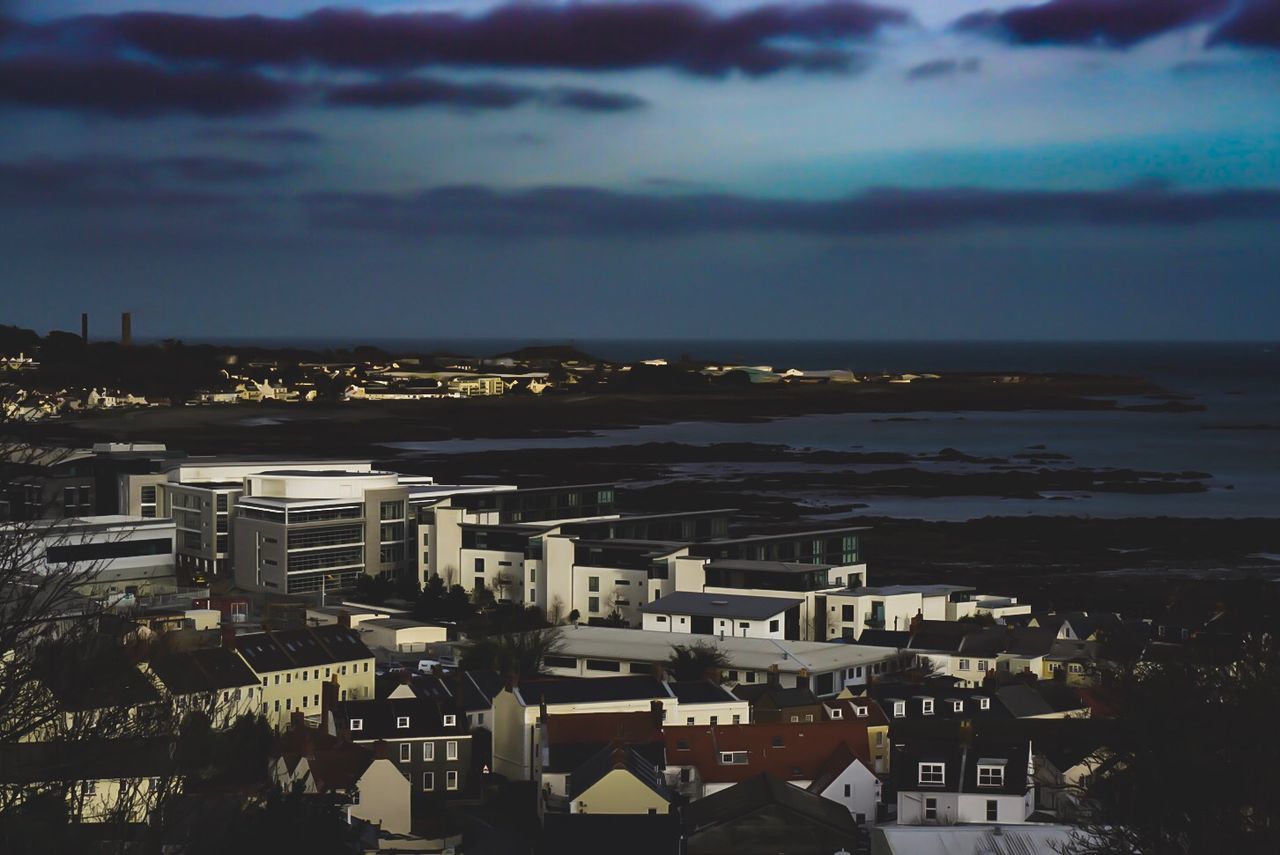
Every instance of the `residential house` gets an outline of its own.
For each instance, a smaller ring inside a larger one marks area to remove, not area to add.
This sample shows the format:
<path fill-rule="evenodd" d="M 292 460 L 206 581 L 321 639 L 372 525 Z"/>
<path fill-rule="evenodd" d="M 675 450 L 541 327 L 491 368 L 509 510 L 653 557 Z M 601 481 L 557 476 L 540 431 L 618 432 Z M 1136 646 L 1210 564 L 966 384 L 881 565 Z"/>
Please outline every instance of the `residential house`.
<path fill-rule="evenodd" d="M 374 698 L 374 656 L 351 628 L 338 624 L 334 625 L 236 635 L 231 627 L 224 628 L 224 646 L 229 646 L 239 654 L 261 683 L 259 711 L 278 729 L 287 728 L 293 711 L 313 715 L 320 715 L 322 687 L 325 682 L 337 682 L 340 700 L 358 700 Z"/>
<path fill-rule="evenodd" d="M 641 814 L 656 814 L 669 813 L 673 796 L 666 786 L 659 766 L 636 749 L 616 742 L 601 748 L 596 754 L 570 773 L 567 784 L 567 797 L 570 813 Z"/>
<path fill-rule="evenodd" d="M 808 723 L 824 721 L 825 711 L 823 704 L 808 687 L 785 688 L 772 683 L 738 686 L 734 694 L 750 703 L 751 719 L 753 723 L 799 722 Z"/>
<path fill-rule="evenodd" d="M 467 731 L 465 716 L 451 699 L 444 702 L 417 697 L 337 701 L 332 707 L 334 722 L 338 732 L 354 744 L 372 748 L 376 743 L 385 746 L 386 756 L 410 783 L 414 792 L 428 798 L 452 798 L 474 795 L 476 782 L 472 780 L 472 737 Z"/>
<path fill-rule="evenodd" d="M 336 799 L 342 804 L 348 817 L 372 823 L 385 833 L 406 834 L 412 830 L 411 784 L 386 755 L 385 746 L 376 745 L 369 747 L 319 738 L 307 727 L 290 732 L 291 738 L 284 740 L 272 765 L 272 773 L 275 783 L 286 791 L 310 795 L 325 795 Z"/>
<path fill-rule="evenodd" d="M 0 745 L 0 802 L 10 809 L 37 795 L 53 795 L 65 802 L 68 816 L 78 823 L 120 822 L 145 823 L 164 797 L 182 792 L 183 780 L 176 772 L 172 755 L 173 747 L 169 738 L 85 740 L 5 743 Z"/>
<path fill-rule="evenodd" d="M 638 752 L 651 763 L 660 765 L 664 763 L 663 712 L 662 704 L 652 703 L 649 712 L 547 714 L 539 724 L 539 751 L 536 757 L 533 779 L 538 784 L 542 808 L 553 810 L 566 808 L 568 795 L 568 782 L 570 775 L 608 747 L 622 745 Z"/>
<path fill-rule="evenodd" d="M 878 703 L 868 696 L 855 696 L 851 690 L 847 689 L 836 698 L 825 700 L 823 704 L 826 720 L 848 722 L 853 726 L 866 729 L 872 770 L 878 775 L 885 775 L 890 771 L 891 749 L 889 719 Z"/>
<path fill-rule="evenodd" d="M 640 607 L 645 631 L 689 633 L 710 636 L 734 636 L 798 640 L 800 632 L 800 615 L 803 599 L 682 591 L 675 591 Z"/>
<path fill-rule="evenodd" d="M 751 718 L 751 707 L 746 699 L 740 698 L 719 684 L 706 679 L 690 681 L 673 681 L 668 683 L 668 687 L 678 700 L 679 710 L 672 723 L 690 725 L 726 723 L 734 724 L 750 722 Z"/>
<path fill-rule="evenodd" d="M 143 666 L 156 680 L 172 700 L 180 719 L 190 712 L 199 712 L 208 716 L 211 726 L 217 729 L 229 727 L 242 716 L 257 714 L 261 708 L 263 688 L 258 677 L 233 650 L 219 647 L 198 649 L 156 656 Z"/>
<path fill-rule="evenodd" d="M 1011 717 L 1009 712 L 995 700 L 994 693 L 988 689 L 972 689 L 961 686 L 946 678 L 925 680 L 921 683 L 889 682 L 873 684 L 868 691 L 869 696 L 878 703 L 894 727 L 900 722 L 917 720 L 962 719 L 980 720 L 990 718 L 1006 720 Z"/>
<path fill-rule="evenodd" d="M 1035 799 L 1030 740 L 975 737 L 966 722 L 952 736 L 920 735 L 895 729 L 891 781 L 897 796 L 897 822 L 901 825 L 949 825 L 961 823 L 1024 823 L 1035 810 Z"/>
<path fill-rule="evenodd" d="M 775 855 L 781 851 L 792 855 L 829 855 L 836 852 L 857 850 L 860 838 L 859 828 L 850 812 L 840 805 L 766 774 L 760 774 L 685 807 L 682 814 L 687 855 Z"/>

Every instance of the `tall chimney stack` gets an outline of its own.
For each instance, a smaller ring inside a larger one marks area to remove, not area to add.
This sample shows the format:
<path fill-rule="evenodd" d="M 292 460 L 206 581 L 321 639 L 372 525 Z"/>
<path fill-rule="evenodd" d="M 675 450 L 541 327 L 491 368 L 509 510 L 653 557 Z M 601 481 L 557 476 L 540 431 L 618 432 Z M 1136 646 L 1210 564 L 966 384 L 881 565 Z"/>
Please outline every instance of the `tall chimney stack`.
<path fill-rule="evenodd" d="M 82 340 L 86 345 L 89 340 L 89 317 L 88 313 L 81 313 L 81 328 Z"/>
<path fill-rule="evenodd" d="M 130 346 L 132 343 L 131 320 L 131 312 L 123 312 L 121 316 L 121 344 L 124 346 Z"/>

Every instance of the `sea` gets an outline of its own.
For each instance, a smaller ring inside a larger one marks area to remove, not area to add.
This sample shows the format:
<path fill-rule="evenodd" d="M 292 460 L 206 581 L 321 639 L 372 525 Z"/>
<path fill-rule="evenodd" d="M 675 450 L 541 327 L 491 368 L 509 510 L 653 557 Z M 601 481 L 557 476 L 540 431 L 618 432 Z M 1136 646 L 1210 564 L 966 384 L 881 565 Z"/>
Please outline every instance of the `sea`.
<path fill-rule="evenodd" d="M 1047 465 L 1209 473 L 1207 492 L 1162 495 L 1076 492 L 1032 498 L 858 496 L 866 515 L 952 520 L 991 516 L 1051 515 L 1133 517 L 1280 518 L 1280 342 L 1090 342 L 625 340 L 585 339 L 573 341 L 432 340 L 363 341 L 395 351 L 446 351 L 478 356 L 494 355 L 532 344 L 570 344 L 595 357 L 618 362 L 683 356 L 720 362 L 813 370 L 843 368 L 865 373 L 1028 372 L 1111 374 L 1142 377 L 1206 409 L 1194 412 L 1060 411 L 977 412 L 943 411 L 890 415 L 867 413 L 802 416 L 755 423 L 684 422 L 596 432 L 584 437 L 418 441 L 408 436 L 393 446 L 401 454 L 472 452 L 497 449 L 612 446 L 654 442 L 701 444 L 736 442 L 779 444 L 801 449 L 889 451 L 928 455 L 949 447 L 977 457 L 1007 457 L 1033 449 L 1070 457 Z M 747 463 L 688 466 L 676 473 L 693 478 L 716 477 L 718 466 L 746 472 L 753 464 Z M 296 341 L 299 346 L 341 346 L 335 341 Z M 968 464 L 927 464 L 962 472 Z M 840 496 L 822 496 L 816 502 L 828 501 L 839 505 Z"/>

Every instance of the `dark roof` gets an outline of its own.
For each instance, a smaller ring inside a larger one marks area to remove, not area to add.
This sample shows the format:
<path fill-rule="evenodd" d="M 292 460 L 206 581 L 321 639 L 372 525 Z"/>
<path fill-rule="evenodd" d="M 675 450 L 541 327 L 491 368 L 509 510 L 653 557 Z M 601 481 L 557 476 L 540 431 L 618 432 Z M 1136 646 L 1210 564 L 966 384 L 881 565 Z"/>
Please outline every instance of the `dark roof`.
<path fill-rule="evenodd" d="M 681 704 L 717 703 L 734 701 L 739 699 L 722 686 L 716 684 L 709 680 L 681 681 L 668 683 L 669 688 Z"/>
<path fill-rule="evenodd" d="M 965 635 L 960 643 L 957 653 L 968 656 L 993 658 L 998 654 L 1006 649 L 1010 639 L 1009 631 L 1006 627 L 995 626 L 977 630 Z"/>
<path fill-rule="evenodd" d="M 958 687 L 946 680 L 930 680 L 923 683 L 877 683 L 869 687 L 869 695 L 877 701 L 890 721 L 895 724 L 904 719 L 895 715 L 894 702 L 901 701 L 905 703 L 906 718 L 952 718 L 961 719 L 994 717 L 1008 719 L 1010 714 L 995 698 L 994 694 L 987 689 Z M 926 697 L 934 700 L 934 712 L 930 715 L 925 715 L 923 701 Z M 987 698 L 989 702 L 986 711 L 981 706 L 980 698 Z M 957 701 L 961 704 L 959 709 L 954 708 Z"/>
<path fill-rule="evenodd" d="M 337 727 L 349 730 L 352 740 L 362 742 L 381 740 L 390 741 L 425 737 L 466 735 L 466 718 L 456 712 L 451 701 L 442 703 L 432 700 L 415 697 L 410 698 L 346 701 L 338 702 L 333 710 Z M 443 724 L 443 715 L 455 715 L 455 725 L 447 727 Z M 399 718 L 408 718 L 408 726 L 402 729 L 396 725 Z M 350 729 L 352 719 L 362 722 L 359 730 Z"/>
<path fill-rule="evenodd" d="M 850 699 L 831 699 L 822 701 L 827 708 L 839 708 L 842 720 L 853 721 L 860 725 L 870 726 L 884 726 L 889 724 L 889 719 L 880 705 L 873 699 L 867 696 L 860 696 Z M 866 709 L 866 716 L 859 716 L 854 707 Z"/>
<path fill-rule="evenodd" d="M 897 792 L 917 792 L 933 789 L 942 792 L 985 793 L 1024 796 L 1028 786 L 1027 766 L 1030 753 L 1030 741 L 1024 738 L 999 739 L 975 735 L 967 745 L 964 736 L 949 738 L 911 735 L 895 732 L 893 736 L 892 769 L 891 777 Z M 978 764 L 985 759 L 997 761 L 1004 769 L 1002 786 L 978 786 Z M 919 762 L 945 763 L 944 785 L 939 786 L 920 785 L 918 777 Z"/>
<path fill-rule="evenodd" d="M 996 691 L 996 697 L 1015 718 L 1026 718 L 1052 714 L 1056 711 L 1039 693 L 1026 684 L 1019 683 L 1002 687 Z"/>
<path fill-rule="evenodd" d="M 652 676 L 640 675 L 596 678 L 568 678 L 537 680 L 520 683 L 515 690 L 525 705 L 581 703 L 666 698 L 673 696 L 664 683 Z"/>
<path fill-rule="evenodd" d="M 463 690 L 464 707 L 469 712 L 483 711 L 492 708 L 494 698 L 504 688 L 504 678 L 496 672 L 490 671 L 470 671 L 464 673 Z"/>
<path fill-rule="evenodd" d="M 265 632 L 236 636 L 234 646 L 256 673 L 261 673 L 373 658 L 373 654 L 360 639 L 356 630 L 335 624 L 324 626 Z"/>
<path fill-rule="evenodd" d="M 817 697 L 808 687 L 785 688 L 765 683 L 766 684 L 740 685 L 734 688 L 734 694 L 740 699 L 748 700 L 753 707 L 758 705 L 780 709 L 807 706 L 815 706 L 819 704 Z"/>
<path fill-rule="evenodd" d="M 708 566 L 720 569 L 756 572 L 763 571 L 768 572 L 799 573 L 832 570 L 836 565 L 811 563 L 759 560 L 731 559 L 713 559 L 708 562 Z M 713 541 L 700 545 L 704 547 L 717 545 L 721 541 Z M 740 542 L 736 540 L 727 542 Z"/>
<path fill-rule="evenodd" d="M 229 689 L 257 685 L 259 680 L 242 659 L 229 649 L 221 648 L 206 648 L 169 654 L 154 658 L 150 663 L 151 670 L 170 692 L 176 695 L 213 692 Z"/>
<path fill-rule="evenodd" d="M 61 648 L 48 644 L 48 651 L 37 655 L 33 670 L 40 681 L 47 688 L 63 711 L 72 712 L 121 707 L 135 707 L 158 702 L 160 697 L 152 682 L 115 646 L 92 645 L 83 649 Z M 77 665 L 70 667 L 55 658 L 62 655 L 77 656 Z"/>
<path fill-rule="evenodd" d="M 1048 655 L 1054 645 L 1056 638 L 1056 631 L 1052 629 L 1038 628 L 1019 628 L 1011 631 L 1006 650 L 1018 656 L 1031 657 Z"/>
<path fill-rule="evenodd" d="M 71 742 L 29 742 L 0 744 L 0 782 L 22 784 L 41 782 L 67 782 L 87 780 L 123 779 L 163 776 L 173 771 L 169 740 L 160 738 L 117 740 L 91 740 Z"/>
<path fill-rule="evenodd" d="M 375 759 L 371 751 L 361 746 L 349 744 L 333 748 L 316 750 L 308 758 L 310 773 L 318 791 L 351 790 Z"/>
<path fill-rule="evenodd" d="M 691 803 L 683 809 L 683 820 L 689 835 L 713 825 L 718 825 L 744 817 L 770 806 L 776 806 L 796 817 L 797 823 L 821 825 L 849 835 L 851 840 L 858 835 L 858 828 L 851 814 L 843 805 L 790 785 L 768 774 L 761 774 Z"/>
<path fill-rule="evenodd" d="M 860 634 L 858 640 L 849 642 L 860 645 L 899 648 L 906 648 L 910 642 L 911 632 L 904 630 L 900 631 L 877 629 L 864 629 Z"/>
<path fill-rule="evenodd" d="M 774 616 L 802 602 L 799 598 L 790 598 L 712 593 L 689 591 L 676 591 L 642 606 L 640 612 L 648 614 L 671 614 L 719 617 L 731 619 L 763 620 Z"/>
<path fill-rule="evenodd" d="M 664 783 L 662 773 L 656 764 L 647 759 L 636 748 L 613 742 L 604 746 L 584 763 L 569 774 L 566 790 L 569 799 L 575 799 L 614 770 L 626 770 L 663 799 L 670 801 L 671 795 Z"/>
<path fill-rule="evenodd" d="M 813 779 L 807 788 L 809 792 L 820 795 L 854 762 L 858 759 L 846 743 L 841 742 L 818 768 Z"/>
<path fill-rule="evenodd" d="M 603 841 L 607 841 L 608 855 L 677 855 L 681 850 L 681 838 L 679 818 L 676 814 L 639 815 L 578 813 L 574 814 L 548 812 L 544 818 L 544 831 L 542 844 L 538 851 L 539 855 L 600 855 Z"/>
<path fill-rule="evenodd" d="M 965 623 L 931 620 L 920 620 L 911 632 L 911 638 L 908 648 L 913 649 L 957 652 L 965 636 L 979 630 L 975 625 Z"/>

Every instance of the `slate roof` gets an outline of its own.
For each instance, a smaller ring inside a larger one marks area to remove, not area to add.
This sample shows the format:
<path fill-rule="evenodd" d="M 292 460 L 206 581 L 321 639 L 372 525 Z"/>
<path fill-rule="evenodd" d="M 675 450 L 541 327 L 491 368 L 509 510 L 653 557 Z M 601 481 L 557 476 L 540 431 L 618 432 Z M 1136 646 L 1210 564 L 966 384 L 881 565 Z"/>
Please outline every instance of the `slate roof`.
<path fill-rule="evenodd" d="M 520 683 L 516 688 L 517 697 L 526 705 L 537 705 L 545 701 L 548 705 L 666 698 L 675 697 L 666 685 L 654 677 L 645 675 L 593 678 L 564 678 L 528 681 Z"/>
<path fill-rule="evenodd" d="M 963 738 L 942 738 L 895 733 L 893 737 L 892 771 L 891 777 L 897 792 L 921 792 L 931 790 L 977 794 L 1024 795 L 1029 785 L 1027 771 L 1031 742 L 1026 739 L 1000 739 L 975 736 L 967 746 Z M 999 786 L 978 786 L 978 767 L 981 760 L 997 760 L 1004 767 L 1003 784 Z M 918 778 L 918 764 L 922 762 L 944 763 L 945 767 L 944 784 L 939 786 L 921 785 Z"/>
<path fill-rule="evenodd" d="M 344 701 L 338 702 L 333 710 L 336 724 L 341 728 L 349 729 L 353 741 L 366 742 L 380 740 L 390 741 L 439 736 L 460 736 L 466 734 L 466 717 L 454 709 L 452 702 L 440 703 L 434 700 L 415 698 Z M 455 715 L 455 725 L 446 727 L 443 722 L 443 715 Z M 408 718 L 408 727 L 402 729 L 396 725 L 399 718 Z M 351 719 L 357 719 L 362 723 L 359 730 L 351 730 Z"/>
<path fill-rule="evenodd" d="M 855 723 L 837 722 L 792 723 L 788 722 L 720 725 L 669 726 L 663 729 L 666 746 L 666 761 L 669 766 L 691 766 L 697 768 L 702 781 L 710 783 L 740 782 L 765 771 L 784 781 L 813 780 L 836 747 L 844 744 L 865 763 L 869 761 L 870 750 L 865 727 Z M 746 764 L 722 764 L 720 755 L 725 752 L 747 752 Z"/>
<path fill-rule="evenodd" d="M 867 696 L 862 696 L 851 699 L 832 699 L 822 701 L 827 708 L 838 708 L 841 712 L 841 721 L 852 721 L 868 727 L 889 725 L 889 719 L 880 705 L 873 699 Z M 858 716 L 855 707 L 865 708 L 866 716 Z"/>
<path fill-rule="evenodd" d="M 545 815 L 542 844 L 537 851 L 540 855 L 600 855 L 602 848 L 601 841 L 607 841 L 608 855 L 677 855 L 682 851 L 679 819 L 676 814 L 639 815 L 617 814 L 562 814 L 550 812 Z"/>
<path fill-rule="evenodd" d="M 896 723 L 903 719 L 894 715 L 894 701 L 905 701 L 906 718 L 986 718 L 991 717 L 1008 719 L 1010 714 L 996 699 L 989 690 L 978 688 L 961 688 L 943 680 L 933 680 L 922 684 L 906 683 L 877 683 L 869 687 L 869 695 L 877 701 L 890 721 Z M 934 714 L 924 715 L 924 698 L 932 698 L 934 702 Z M 981 709 L 980 698 L 989 698 L 988 710 Z M 960 709 L 955 709 L 955 701 L 960 701 Z"/>
<path fill-rule="evenodd" d="M 234 643 L 235 648 L 257 674 L 373 658 L 373 654 L 360 639 L 357 631 L 337 624 L 318 627 L 304 627 L 290 630 L 270 631 L 237 636 Z"/>
<path fill-rule="evenodd" d="M 664 761 L 664 746 L 660 717 L 650 712 L 613 713 L 548 714 L 543 721 L 543 743 L 547 750 L 547 762 L 542 766 L 545 772 L 571 772 L 591 758 L 602 748 L 611 744 L 622 744 L 634 748 L 651 763 L 660 764 Z"/>
<path fill-rule="evenodd" d="M 996 696 L 1000 703 L 1016 718 L 1027 718 L 1053 714 L 1055 710 L 1039 693 L 1026 684 L 1019 683 L 1002 687 L 996 691 Z"/>
<path fill-rule="evenodd" d="M 206 648 L 169 654 L 153 658 L 149 664 L 152 671 L 161 682 L 172 694 L 181 695 L 212 692 L 258 685 L 258 678 L 239 656 L 229 649 L 221 648 Z"/>
<path fill-rule="evenodd" d="M 843 805 L 790 785 L 768 774 L 760 774 L 690 804 L 683 809 L 683 820 L 687 833 L 692 834 L 709 826 L 723 824 L 749 815 L 769 806 L 777 806 L 796 817 L 797 823 L 822 825 L 849 835 L 851 839 L 858 834 L 858 828 L 850 813 Z"/>
<path fill-rule="evenodd" d="M 819 701 L 812 691 L 807 687 L 784 688 L 766 683 L 740 685 L 734 688 L 734 695 L 741 699 L 748 700 L 753 706 L 760 705 L 780 709 L 818 705 Z"/>
<path fill-rule="evenodd" d="M 818 768 L 812 781 L 806 789 L 810 792 L 821 795 L 857 758 L 846 742 L 841 742 Z"/>
<path fill-rule="evenodd" d="M 620 769 L 628 771 L 648 788 L 667 801 L 671 801 L 671 795 L 664 782 L 662 773 L 658 767 L 633 747 L 612 743 L 604 746 L 584 763 L 569 774 L 566 790 L 569 799 L 575 799 L 611 772 Z"/>
<path fill-rule="evenodd" d="M 470 671 L 464 673 L 463 690 L 463 696 L 464 706 L 467 712 L 476 712 L 492 709 L 494 697 L 504 688 L 504 678 L 496 672 L 490 671 Z"/>
<path fill-rule="evenodd" d="M 681 704 L 722 703 L 735 701 L 740 699 L 724 687 L 705 679 L 692 681 L 675 681 L 668 684 L 669 688 Z"/>
<path fill-rule="evenodd" d="M 878 629 L 864 629 L 857 640 L 848 642 L 852 644 L 871 646 L 905 648 L 910 644 L 911 632 L 904 630 L 899 631 Z"/>
<path fill-rule="evenodd" d="M 697 592 L 693 591 L 676 591 L 642 606 L 641 612 L 647 614 L 669 614 L 719 617 L 727 619 L 760 620 L 771 618 L 802 602 L 799 598 L 790 598 Z"/>

